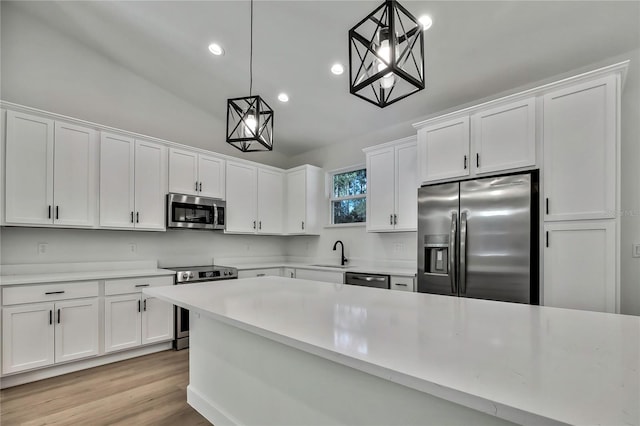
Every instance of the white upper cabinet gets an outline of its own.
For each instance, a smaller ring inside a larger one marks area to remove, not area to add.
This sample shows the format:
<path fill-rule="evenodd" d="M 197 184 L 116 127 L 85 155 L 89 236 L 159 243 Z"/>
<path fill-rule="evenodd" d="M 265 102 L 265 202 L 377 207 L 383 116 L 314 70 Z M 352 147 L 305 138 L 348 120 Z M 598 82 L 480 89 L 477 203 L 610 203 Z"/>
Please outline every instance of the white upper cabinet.
<path fill-rule="evenodd" d="M 200 154 L 198 157 L 198 172 L 199 178 L 198 191 L 200 196 L 221 199 L 225 200 L 225 160 L 216 157 Z"/>
<path fill-rule="evenodd" d="M 228 161 L 226 169 L 226 226 L 225 231 L 232 233 L 255 233 L 257 229 L 257 220 L 256 216 L 257 202 L 257 167 L 245 164 Z"/>
<path fill-rule="evenodd" d="M 472 115 L 471 119 L 472 145 L 475 151 L 471 159 L 476 174 L 491 173 L 535 165 L 536 159 L 536 137 L 535 109 L 536 105 L 535 96 L 519 101 L 480 111 Z"/>
<path fill-rule="evenodd" d="M 227 222 L 225 232 L 232 233 L 282 234 L 284 230 L 283 216 L 284 202 L 284 177 L 282 172 L 273 169 L 261 168 L 246 164 L 228 161 L 226 168 L 226 192 L 227 196 L 226 205 L 227 212 L 226 217 Z"/>
<path fill-rule="evenodd" d="M 323 197 L 323 171 L 319 168 L 308 164 L 286 171 L 286 185 L 285 232 L 288 234 L 301 234 L 310 235 L 319 234 L 320 230 L 320 210 L 322 209 Z"/>
<path fill-rule="evenodd" d="M 284 182 L 283 173 L 278 171 L 258 168 L 258 200 L 257 205 L 258 233 L 271 234 L 282 234 L 284 231 L 284 216 L 283 212 L 284 206 Z"/>
<path fill-rule="evenodd" d="M 367 175 L 367 231 L 372 232 L 397 231 L 415 231 L 417 227 L 417 191 L 418 183 L 417 172 L 416 143 L 415 138 L 408 138 L 402 140 L 366 149 Z"/>
<path fill-rule="evenodd" d="M 544 186 L 545 220 L 557 220 L 613 218 L 615 214 L 616 195 L 617 97 L 618 76 L 614 75 L 575 85 L 546 94 L 543 99 L 544 123 Z"/>
<path fill-rule="evenodd" d="M 7 111 L 6 164 L 6 188 L 5 221 L 10 224 L 27 224 L 90 227 L 95 225 L 97 202 L 97 134 L 94 130 L 12 111 Z"/>
<path fill-rule="evenodd" d="M 137 141 L 132 138 L 103 132 L 101 136 L 100 151 L 100 227 L 160 230 L 165 229 L 166 162 L 166 148 L 160 144 L 144 141 Z"/>
<path fill-rule="evenodd" d="M 429 125 L 418 130 L 418 155 L 420 178 L 422 183 L 445 179 L 468 176 L 470 172 L 470 160 L 469 156 L 470 146 L 469 117 L 465 115 L 457 118 Z"/>
<path fill-rule="evenodd" d="M 136 140 L 135 149 L 135 227 L 142 229 L 156 229 L 163 230 L 165 226 L 165 202 L 167 190 L 166 161 L 166 147 L 151 142 Z"/>
<path fill-rule="evenodd" d="M 225 199 L 225 160 L 212 156 L 201 154 L 191 151 L 181 149 L 169 148 L 169 192 L 203 196 L 212 198 Z"/>

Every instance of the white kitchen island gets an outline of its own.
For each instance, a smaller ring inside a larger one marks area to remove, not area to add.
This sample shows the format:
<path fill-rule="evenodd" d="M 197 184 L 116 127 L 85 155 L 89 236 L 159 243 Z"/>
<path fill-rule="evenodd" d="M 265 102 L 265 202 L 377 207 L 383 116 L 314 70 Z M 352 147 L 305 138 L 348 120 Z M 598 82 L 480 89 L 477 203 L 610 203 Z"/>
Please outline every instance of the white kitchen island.
<path fill-rule="evenodd" d="M 628 316 L 394 291 L 274 277 L 248 279 L 148 289 L 143 292 L 191 310 L 189 404 L 217 426 L 228 424 L 291 425 L 318 424 L 390 425 L 395 424 L 569 424 L 640 425 L 640 317 Z"/>

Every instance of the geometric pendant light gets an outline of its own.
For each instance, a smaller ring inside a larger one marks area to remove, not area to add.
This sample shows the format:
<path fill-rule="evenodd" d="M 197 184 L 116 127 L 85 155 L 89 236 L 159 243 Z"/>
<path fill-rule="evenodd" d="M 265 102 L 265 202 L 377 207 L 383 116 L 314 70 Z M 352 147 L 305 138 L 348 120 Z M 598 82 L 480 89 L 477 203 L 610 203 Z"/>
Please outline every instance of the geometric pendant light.
<path fill-rule="evenodd" d="M 349 31 L 350 93 L 383 108 L 425 88 L 424 63 L 424 36 L 422 26 L 414 16 L 395 0 L 384 0 L 386 1 L 351 29 Z"/>
<path fill-rule="evenodd" d="M 269 151 L 273 150 L 273 131 L 274 115 L 273 111 L 265 101 L 259 96 L 252 96 L 252 67 L 253 45 L 253 0 L 251 0 L 251 27 L 250 32 L 251 36 L 250 53 L 250 77 L 249 96 L 229 99 L 227 101 L 227 124 L 226 141 L 238 149 L 244 152 Z"/>

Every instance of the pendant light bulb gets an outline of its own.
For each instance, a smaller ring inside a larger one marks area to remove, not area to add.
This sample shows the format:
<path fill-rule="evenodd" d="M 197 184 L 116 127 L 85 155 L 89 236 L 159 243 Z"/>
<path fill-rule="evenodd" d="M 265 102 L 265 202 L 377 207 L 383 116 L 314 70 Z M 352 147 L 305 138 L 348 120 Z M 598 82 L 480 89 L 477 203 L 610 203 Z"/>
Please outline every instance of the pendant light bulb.
<path fill-rule="evenodd" d="M 257 123 L 256 118 L 253 112 L 249 112 L 244 120 L 245 132 L 246 136 L 251 136 L 256 134 L 257 127 Z"/>
<path fill-rule="evenodd" d="M 379 48 L 377 51 L 377 56 L 387 62 L 391 61 L 391 50 L 389 44 L 389 38 L 382 40 Z M 384 89 L 388 89 L 392 88 L 395 83 L 395 78 L 393 73 L 389 73 L 384 75 L 380 83 L 381 87 Z M 378 72 L 385 70 L 387 67 L 386 63 L 380 60 L 377 66 Z"/>

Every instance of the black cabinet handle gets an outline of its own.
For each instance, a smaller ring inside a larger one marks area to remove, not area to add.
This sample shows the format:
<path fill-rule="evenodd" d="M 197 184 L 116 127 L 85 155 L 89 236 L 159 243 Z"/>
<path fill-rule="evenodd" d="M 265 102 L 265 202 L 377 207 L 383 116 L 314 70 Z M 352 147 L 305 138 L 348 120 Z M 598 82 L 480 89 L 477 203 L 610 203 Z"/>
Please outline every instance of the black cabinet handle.
<path fill-rule="evenodd" d="M 52 291 L 50 292 L 45 292 L 45 295 L 62 294 L 66 293 L 64 292 L 66 291 Z"/>
<path fill-rule="evenodd" d="M 546 235 L 545 240 L 546 240 L 546 244 L 545 244 L 548 249 L 549 245 L 549 231 L 546 231 Z"/>
<path fill-rule="evenodd" d="M 477 153 L 476 156 L 476 167 L 479 167 L 479 153 Z"/>
<path fill-rule="evenodd" d="M 302 221 L 302 230 L 306 229 L 305 228 L 304 221 Z"/>
<path fill-rule="evenodd" d="M 258 224 L 260 231 L 261 229 L 261 221 L 259 221 L 259 226 Z"/>
<path fill-rule="evenodd" d="M 52 314 L 52 310 L 50 310 L 49 313 L 49 324 L 51 325 L 53 323 Z"/>
<path fill-rule="evenodd" d="M 139 299 L 138 302 L 138 312 L 141 312 L 141 303 Z"/>
<path fill-rule="evenodd" d="M 396 214 L 392 215 L 394 216 L 394 225 L 397 225 L 397 216 Z"/>
<path fill-rule="evenodd" d="M 253 229 L 256 229 L 256 221 L 253 221 Z"/>
<path fill-rule="evenodd" d="M 545 198 L 545 199 L 546 208 L 545 206 L 546 212 L 547 216 L 549 213 L 549 198 Z"/>
<path fill-rule="evenodd" d="M 394 215 L 390 214 L 390 225 L 393 225 L 393 216 Z"/>
<path fill-rule="evenodd" d="M 134 213 L 132 210 L 131 215 L 131 223 L 134 223 Z"/>
<path fill-rule="evenodd" d="M 464 155 L 464 168 L 466 171 L 467 167 L 467 155 Z"/>
<path fill-rule="evenodd" d="M 61 320 L 61 311 L 59 308 L 57 311 L 57 323 L 60 324 Z"/>
<path fill-rule="evenodd" d="M 48 219 L 51 219 L 51 207 L 53 206 L 49 205 L 48 208 Z"/>
<path fill-rule="evenodd" d="M 150 285 L 148 284 L 139 284 L 134 286 L 137 288 L 142 287 L 147 287 Z"/>
<path fill-rule="evenodd" d="M 139 223 L 139 212 L 136 212 L 136 223 Z"/>
<path fill-rule="evenodd" d="M 405 283 L 394 283 L 395 286 L 401 286 L 406 287 L 409 286 Z"/>
<path fill-rule="evenodd" d="M 147 299 L 145 299 L 143 303 L 143 310 L 146 311 L 147 309 Z"/>
<path fill-rule="evenodd" d="M 200 182 L 199 185 L 199 191 L 202 192 L 202 182 Z"/>
<path fill-rule="evenodd" d="M 55 211 L 55 219 L 59 219 L 59 206 L 56 206 Z"/>
<path fill-rule="evenodd" d="M 195 185 L 195 190 L 197 193 L 198 189 L 198 183 L 196 180 Z"/>

